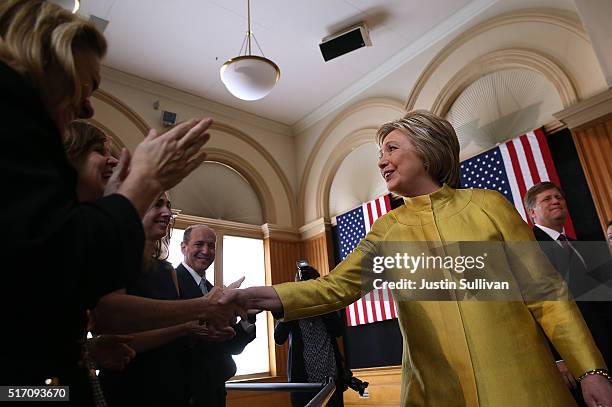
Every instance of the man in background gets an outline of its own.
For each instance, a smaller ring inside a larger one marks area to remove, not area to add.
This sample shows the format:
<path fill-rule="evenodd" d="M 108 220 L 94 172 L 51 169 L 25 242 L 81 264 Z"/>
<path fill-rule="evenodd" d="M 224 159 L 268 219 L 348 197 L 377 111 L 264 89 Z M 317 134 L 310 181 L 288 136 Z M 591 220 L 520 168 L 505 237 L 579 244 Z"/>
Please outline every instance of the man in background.
<path fill-rule="evenodd" d="M 236 333 L 235 337 L 229 340 L 221 341 L 208 341 L 198 340 L 191 344 L 194 362 L 190 365 L 192 370 L 189 375 L 193 406 L 225 406 L 226 393 L 225 388 L 225 382 L 236 374 L 236 365 L 231 356 L 242 352 L 245 346 L 255 339 L 256 334 L 254 321 L 243 320 L 233 326 Z M 206 271 L 215 260 L 216 248 L 216 233 L 206 225 L 192 225 L 185 230 L 181 247 L 184 258 L 183 262 L 176 269 L 181 299 L 187 299 L 200 297 L 208 293 L 214 286 L 206 279 Z"/>
<path fill-rule="evenodd" d="M 568 215 L 568 211 L 564 194 L 560 188 L 551 182 L 541 182 L 531 187 L 527 192 L 524 199 L 525 207 L 529 216 L 534 223 L 533 232 L 542 249 L 558 272 L 565 278 L 573 295 L 579 299 L 580 295 L 597 286 L 597 280 L 593 278 L 593 267 L 589 267 L 589 261 L 598 256 L 586 251 L 587 247 L 579 244 L 573 239 L 566 235 L 564 227 Z M 607 365 L 610 367 L 612 350 L 612 337 L 611 302 L 593 301 L 578 301 L 577 303 L 599 349 Z M 557 365 L 566 383 L 572 389 L 576 389 L 576 382 L 557 352 L 553 349 L 553 353 L 557 361 Z M 573 391 L 574 396 L 580 405 L 585 405 L 582 399 L 581 392 Z"/>

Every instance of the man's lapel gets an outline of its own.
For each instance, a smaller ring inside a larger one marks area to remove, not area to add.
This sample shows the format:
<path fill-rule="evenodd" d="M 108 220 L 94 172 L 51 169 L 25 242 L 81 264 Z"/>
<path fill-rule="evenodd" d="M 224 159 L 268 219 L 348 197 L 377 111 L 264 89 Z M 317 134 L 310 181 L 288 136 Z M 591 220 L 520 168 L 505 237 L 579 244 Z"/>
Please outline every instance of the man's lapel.
<path fill-rule="evenodd" d="M 180 289 L 182 299 L 188 299 L 195 298 L 203 296 L 202 292 L 187 269 L 181 264 L 176 268 L 177 273 L 177 277 Z"/>

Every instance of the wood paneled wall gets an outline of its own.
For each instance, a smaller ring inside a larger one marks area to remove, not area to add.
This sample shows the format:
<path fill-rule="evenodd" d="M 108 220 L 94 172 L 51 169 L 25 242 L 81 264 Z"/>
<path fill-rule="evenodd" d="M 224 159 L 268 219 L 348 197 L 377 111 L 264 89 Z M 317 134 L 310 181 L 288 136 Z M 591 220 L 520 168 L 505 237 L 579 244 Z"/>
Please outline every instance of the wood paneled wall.
<path fill-rule="evenodd" d="M 275 392 L 229 391 L 227 397 L 227 407 L 270 407 L 272 406 L 277 407 L 290 407 L 291 404 L 289 396 L 289 392 Z"/>
<path fill-rule="evenodd" d="M 267 284 L 278 284 L 280 283 L 294 281 L 296 260 L 300 258 L 301 254 L 301 242 L 289 242 L 276 240 L 271 238 L 264 239 L 264 247 L 266 263 L 269 274 Z M 276 375 L 286 377 L 287 355 L 288 351 L 287 344 L 280 346 L 275 345 L 272 336 L 270 339 L 270 350 L 274 351 L 276 359 L 275 363 Z"/>
<path fill-rule="evenodd" d="M 329 274 L 331 251 L 331 235 L 327 232 L 303 242 L 282 241 L 271 238 L 264 239 L 264 245 L 266 264 L 269 273 L 267 284 L 276 284 L 286 282 L 294 281 L 296 270 L 296 261 L 302 258 L 307 258 L 312 266 L 319 270 L 322 275 Z M 276 346 L 271 339 L 270 350 L 274 350 L 276 358 L 275 366 L 276 370 L 276 375 L 282 376 L 286 376 L 287 357 L 287 343 L 283 346 Z"/>
<path fill-rule="evenodd" d="M 606 228 L 606 222 L 612 220 L 612 113 L 572 129 L 572 134 L 580 159 L 604 233 Z"/>
<path fill-rule="evenodd" d="M 344 394 L 344 404 L 348 407 L 394 406 L 399 406 L 400 401 L 401 383 L 401 366 L 388 367 L 361 369 L 357 369 L 353 370 L 354 376 L 369 383 L 368 392 L 370 397 L 366 398 L 359 397 L 359 394 L 349 389 Z"/>
<path fill-rule="evenodd" d="M 294 280 L 296 269 L 295 261 L 301 258 L 305 258 L 323 275 L 328 274 L 333 263 L 333 251 L 331 233 L 328 231 L 301 242 L 285 241 L 268 238 L 264 240 L 266 266 L 269 273 L 266 284 L 276 284 Z M 398 406 L 400 401 L 401 375 L 401 367 L 387 367 L 383 368 L 361 369 L 354 371 L 355 376 L 370 383 L 369 392 L 371 397 L 364 399 L 360 398 L 357 393 L 350 390 L 344 393 L 345 405 L 350 406 Z M 229 407 L 240 406 L 258 407 L 269 406 L 290 406 L 289 392 L 259 392 L 229 391 L 227 402 Z M 276 377 L 254 380 L 254 382 L 286 382 L 287 344 L 281 347 L 273 344 L 271 339 L 271 349 L 274 348 Z"/>
<path fill-rule="evenodd" d="M 331 236 L 331 232 L 328 231 L 316 236 L 302 242 L 303 253 L 303 257 L 308 260 L 311 265 L 318 270 L 321 276 L 328 275 L 333 264 L 333 248 Z"/>

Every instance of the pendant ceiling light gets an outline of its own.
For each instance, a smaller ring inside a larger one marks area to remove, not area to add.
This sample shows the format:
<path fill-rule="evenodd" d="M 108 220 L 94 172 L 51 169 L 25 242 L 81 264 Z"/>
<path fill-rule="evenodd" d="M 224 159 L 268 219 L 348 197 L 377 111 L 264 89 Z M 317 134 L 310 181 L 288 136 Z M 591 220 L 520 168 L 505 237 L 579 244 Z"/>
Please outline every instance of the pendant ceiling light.
<path fill-rule="evenodd" d="M 280 71 L 277 65 L 272 61 L 262 56 L 251 55 L 251 39 L 255 40 L 254 41 L 263 56 L 263 52 L 251 30 L 250 5 L 250 0 L 247 0 L 247 13 L 248 19 L 246 36 L 244 40 L 238 56 L 230 59 L 224 63 L 220 69 L 220 74 L 221 80 L 229 92 L 237 98 L 248 101 L 259 100 L 269 94 L 277 82 L 280 76 Z"/>
<path fill-rule="evenodd" d="M 77 12 L 80 6 L 80 0 L 52 0 L 52 2 L 56 4 L 73 13 Z"/>

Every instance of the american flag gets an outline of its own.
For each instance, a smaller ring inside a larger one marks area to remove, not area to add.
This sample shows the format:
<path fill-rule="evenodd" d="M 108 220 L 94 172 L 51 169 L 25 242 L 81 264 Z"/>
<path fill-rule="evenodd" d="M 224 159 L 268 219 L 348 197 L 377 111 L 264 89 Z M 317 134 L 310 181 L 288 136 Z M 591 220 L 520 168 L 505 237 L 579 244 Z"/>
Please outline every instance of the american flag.
<path fill-rule="evenodd" d="M 461 188 L 479 188 L 496 190 L 504 195 L 516 208 L 525 221 L 531 224 L 523 204 L 523 198 L 527 190 L 537 182 L 548 181 L 560 185 L 559 180 L 545 136 L 541 129 L 536 129 L 462 162 L 461 167 Z M 340 247 L 340 255 L 342 260 L 351 253 L 359 242 L 367 233 L 376 219 L 391 210 L 390 197 L 386 195 L 336 217 L 338 239 Z M 396 318 L 396 313 L 390 292 L 386 290 L 374 290 L 346 308 L 347 325 L 353 326 Z M 566 234 L 572 237 L 576 236 L 569 215 L 565 225 Z"/>
<path fill-rule="evenodd" d="M 384 214 L 391 210 L 390 195 L 385 195 L 343 214 L 336 217 L 340 255 L 342 260 L 353 251 L 361 239 L 363 239 L 375 221 Z M 390 290 L 373 290 L 346 308 L 347 326 L 353 326 L 395 318 L 397 317 Z"/>
<path fill-rule="evenodd" d="M 523 203 L 523 199 L 528 189 L 535 184 L 544 181 L 549 181 L 560 186 L 559 179 L 552 158 L 549 147 L 542 129 L 536 129 L 462 162 L 461 167 L 461 188 L 479 188 L 496 190 L 504 195 L 515 207 L 524 220 L 532 225 Z M 569 215 L 565 225 L 566 234 L 575 238 L 575 232 Z"/>

